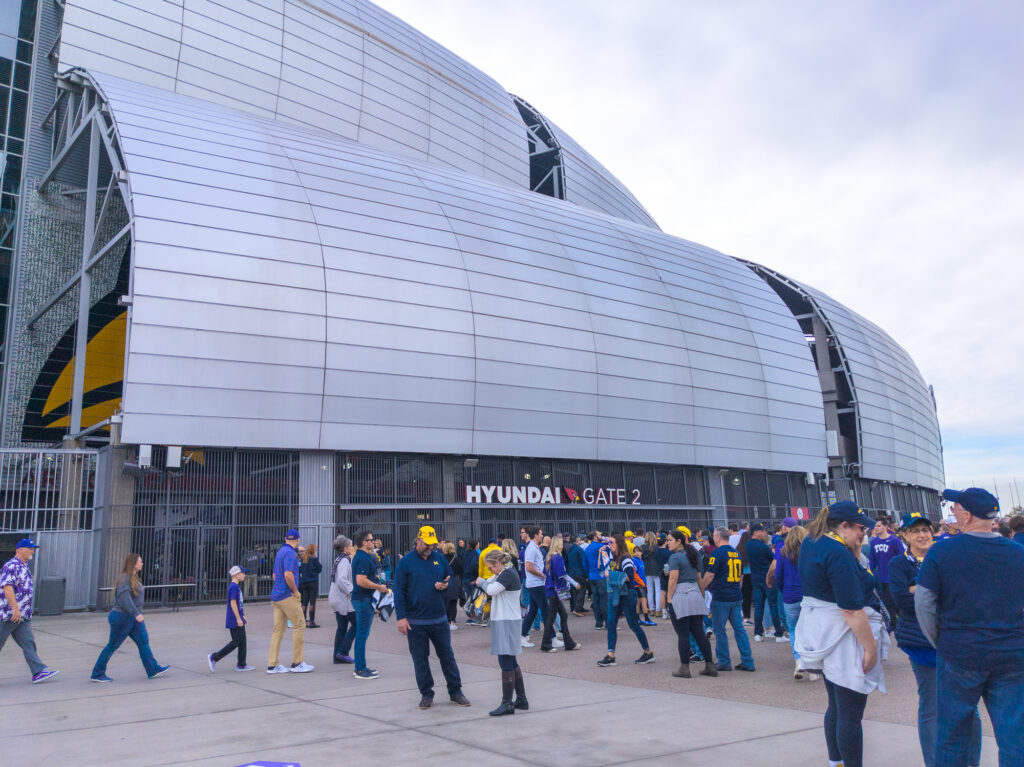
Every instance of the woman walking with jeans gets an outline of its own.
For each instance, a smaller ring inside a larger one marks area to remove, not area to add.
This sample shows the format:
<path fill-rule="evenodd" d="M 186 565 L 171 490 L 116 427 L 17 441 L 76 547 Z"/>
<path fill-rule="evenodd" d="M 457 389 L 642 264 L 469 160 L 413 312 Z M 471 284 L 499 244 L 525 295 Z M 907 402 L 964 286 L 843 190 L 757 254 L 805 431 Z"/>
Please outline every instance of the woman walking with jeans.
<path fill-rule="evenodd" d="M 582 645 L 573 639 L 569 631 L 567 615 L 568 615 L 564 602 L 568 600 L 571 588 L 580 589 L 580 584 L 568 575 L 562 554 L 564 543 L 562 535 L 556 535 L 552 540 L 545 564 L 546 579 L 545 584 L 545 595 L 547 602 L 547 609 L 541 647 L 542 652 L 557 652 L 558 647 L 554 646 L 556 616 L 560 622 L 566 652 L 579 649 Z"/>
<path fill-rule="evenodd" d="M 775 560 L 774 579 L 782 596 L 783 613 L 789 631 L 791 648 L 795 663 L 794 679 L 800 681 L 805 673 L 796 648 L 796 639 L 803 592 L 799 571 L 799 552 L 807 533 L 805 528 L 796 526 L 787 534 Z M 819 675 L 809 671 L 810 681 L 817 681 Z"/>
<path fill-rule="evenodd" d="M 91 681 L 105 683 L 113 681 L 106 673 L 107 665 L 111 657 L 129 636 L 137 645 L 141 661 L 149 678 L 153 679 L 165 673 L 170 667 L 159 665 L 152 653 L 142 611 L 144 604 L 144 587 L 139 576 L 144 563 L 139 553 L 129 553 L 125 560 L 123 568 L 116 582 L 114 596 L 115 604 L 108 616 L 110 631 L 108 642 L 99 655 L 91 675 Z"/>
<path fill-rule="evenodd" d="M 333 546 L 336 556 L 332 572 L 332 582 L 329 593 L 329 604 L 335 614 L 337 627 L 334 641 L 333 664 L 351 664 L 355 661 L 348 655 L 356 634 L 355 614 L 351 598 L 353 586 L 351 558 L 354 553 L 354 547 L 351 540 L 342 534 L 335 538 Z"/>
<path fill-rule="evenodd" d="M 599 554 L 601 562 L 607 562 L 607 588 L 608 592 L 607 623 L 608 652 L 604 658 L 598 662 L 598 666 L 607 667 L 617 665 L 615 654 L 617 639 L 617 626 L 619 617 L 624 614 L 628 625 L 640 643 L 643 653 L 634 663 L 643 664 L 654 662 L 655 658 L 650 648 L 646 635 L 640 625 L 637 611 L 638 593 L 634 580 L 636 570 L 622 534 L 616 533 L 606 539 Z"/>

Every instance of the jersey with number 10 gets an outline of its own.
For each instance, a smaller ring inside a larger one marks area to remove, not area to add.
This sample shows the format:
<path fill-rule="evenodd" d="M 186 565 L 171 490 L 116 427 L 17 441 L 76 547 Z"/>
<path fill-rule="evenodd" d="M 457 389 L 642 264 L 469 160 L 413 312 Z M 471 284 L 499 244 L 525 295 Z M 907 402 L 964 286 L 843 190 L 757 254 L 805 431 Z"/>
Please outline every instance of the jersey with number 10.
<path fill-rule="evenodd" d="M 711 592 L 714 599 L 720 602 L 738 602 L 742 600 L 741 584 L 742 580 L 742 561 L 738 552 L 731 545 L 724 545 L 715 549 L 708 558 L 707 571 L 715 575 L 708 588 Z"/>

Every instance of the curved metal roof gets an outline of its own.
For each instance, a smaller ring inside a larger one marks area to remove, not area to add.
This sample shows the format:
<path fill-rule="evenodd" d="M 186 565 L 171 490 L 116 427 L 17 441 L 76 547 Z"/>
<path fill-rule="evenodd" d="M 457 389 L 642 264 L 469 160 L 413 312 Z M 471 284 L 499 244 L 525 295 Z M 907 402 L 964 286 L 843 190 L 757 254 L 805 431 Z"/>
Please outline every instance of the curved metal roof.
<path fill-rule="evenodd" d="M 853 393 L 857 422 L 859 450 L 859 476 L 871 479 L 904 483 L 939 490 L 945 486 L 941 438 L 934 400 L 930 389 L 909 354 L 881 328 L 818 290 L 766 268 L 759 266 L 802 294 L 822 317 L 837 344 Z"/>
<path fill-rule="evenodd" d="M 279 0 L 275 2 L 218 3 L 213 0 L 190 0 L 185 4 L 163 0 L 66 0 L 60 47 L 60 68 L 80 67 L 237 108 L 261 116 L 318 128 L 361 143 L 468 172 L 483 178 L 521 188 L 530 186 L 526 129 L 511 96 L 498 83 L 418 31 L 366 0 Z M 572 179 L 568 198 L 581 205 L 653 227 L 653 219 L 615 178 L 566 137 Z"/>
<path fill-rule="evenodd" d="M 133 301 L 125 380 L 123 439 L 128 442 L 473 453 L 663 462 L 820 472 L 825 464 L 821 393 L 809 350 L 793 316 L 769 286 L 741 263 L 708 249 L 623 220 L 362 145 L 328 133 L 104 75 L 94 75 L 113 113 L 131 183 L 133 218 Z"/>

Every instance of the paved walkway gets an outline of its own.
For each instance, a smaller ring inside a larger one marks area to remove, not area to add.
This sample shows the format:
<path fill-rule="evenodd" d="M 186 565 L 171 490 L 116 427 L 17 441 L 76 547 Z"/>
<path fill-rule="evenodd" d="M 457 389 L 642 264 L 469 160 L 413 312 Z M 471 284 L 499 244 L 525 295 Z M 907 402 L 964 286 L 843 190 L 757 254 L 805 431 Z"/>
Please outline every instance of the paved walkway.
<path fill-rule="evenodd" d="M 714 679 L 675 680 L 675 634 L 667 623 L 648 631 L 659 662 L 634 667 L 638 646 L 629 631 L 619 634 L 620 666 L 602 670 L 594 663 L 604 652 L 604 634 L 593 631 L 590 620 L 573 618 L 570 625 L 585 646 L 580 652 L 545 655 L 533 648 L 521 656 L 532 710 L 496 720 L 486 714 L 500 699 L 500 681 L 485 629 L 463 627 L 452 637 L 471 708 L 450 706 L 441 683 L 433 709 L 421 712 L 405 643 L 392 623 L 375 625 L 370 640 L 370 663 L 382 673 L 378 681 L 353 680 L 350 666 L 332 665 L 333 615 L 322 601 L 324 628 L 308 631 L 306 659 L 318 668 L 311 674 L 267 676 L 264 671 L 272 611 L 263 603 L 249 606 L 250 663 L 258 670 L 240 675 L 229 658 L 211 675 L 204 657 L 227 641 L 223 607 L 187 608 L 178 613 L 152 611 L 146 617 L 157 660 L 173 667 L 162 679 L 146 680 L 133 645 L 128 641 L 109 666 L 113 685 L 90 684 L 88 674 L 108 631 L 105 615 L 79 614 L 33 620 L 42 659 L 63 672 L 51 682 L 32 687 L 18 649 L 10 641 L 0 656 L 0 719 L 31 764 L 60 766 L 173 765 L 232 767 L 258 760 L 289 761 L 308 767 L 363 765 L 563 765 L 678 766 L 718 764 L 764 767 L 828 764 L 820 725 L 825 696 L 822 683 L 794 682 L 788 645 L 754 644 L 758 673 L 733 672 Z M 871 695 L 865 725 L 867 765 L 921 766 L 916 727 L 916 697 L 908 661 L 897 649 L 887 667 L 890 695 Z M 985 736 L 982 765 L 996 765 L 995 740 Z M 281 658 L 290 657 L 290 640 L 286 638 Z"/>

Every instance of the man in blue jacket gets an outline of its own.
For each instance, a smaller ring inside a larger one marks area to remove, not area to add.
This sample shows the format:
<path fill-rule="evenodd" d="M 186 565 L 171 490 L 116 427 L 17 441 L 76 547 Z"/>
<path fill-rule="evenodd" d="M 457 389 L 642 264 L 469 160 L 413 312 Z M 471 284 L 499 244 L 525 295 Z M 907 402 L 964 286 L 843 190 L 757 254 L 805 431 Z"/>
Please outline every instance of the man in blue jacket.
<path fill-rule="evenodd" d="M 421 694 L 420 709 L 431 708 L 434 695 L 433 686 L 434 682 L 429 663 L 430 644 L 433 644 L 442 668 L 451 702 L 462 707 L 471 705 L 462 692 L 460 674 L 452 649 L 446 608 L 445 593 L 453 573 L 445 558 L 436 551 L 438 540 L 433 526 L 422 526 L 419 531 L 413 550 L 401 558 L 395 572 L 394 597 L 398 631 L 406 636 L 413 662 L 417 684 Z"/>
<path fill-rule="evenodd" d="M 588 536 L 589 542 L 585 549 L 585 558 L 588 572 L 587 574 L 591 590 L 592 604 L 595 622 L 595 629 L 604 629 L 607 610 L 607 595 L 606 574 L 599 568 L 599 553 L 602 546 L 601 532 L 594 530 Z"/>
<path fill-rule="evenodd" d="M 584 617 L 584 601 L 588 578 L 588 569 L 585 552 L 583 545 L 586 541 L 586 537 L 582 533 L 577 535 L 575 542 L 570 545 L 565 557 L 568 575 L 579 583 L 580 587 L 571 591 L 570 604 L 572 613 L 579 617 Z"/>

